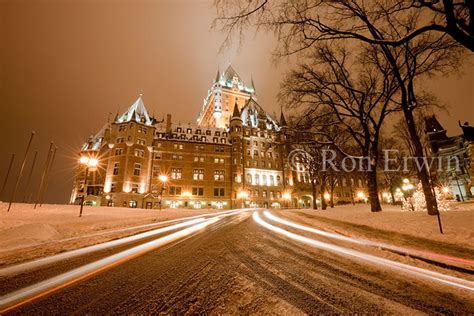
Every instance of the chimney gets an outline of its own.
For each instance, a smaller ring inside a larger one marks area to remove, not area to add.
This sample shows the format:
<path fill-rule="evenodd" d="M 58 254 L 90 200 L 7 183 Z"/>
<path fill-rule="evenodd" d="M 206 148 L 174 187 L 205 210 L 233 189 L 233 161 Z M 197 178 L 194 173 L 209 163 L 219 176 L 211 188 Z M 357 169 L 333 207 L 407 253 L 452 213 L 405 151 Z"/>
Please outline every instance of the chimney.
<path fill-rule="evenodd" d="M 166 119 L 166 133 L 171 133 L 172 129 L 171 124 L 171 114 L 167 114 Z"/>

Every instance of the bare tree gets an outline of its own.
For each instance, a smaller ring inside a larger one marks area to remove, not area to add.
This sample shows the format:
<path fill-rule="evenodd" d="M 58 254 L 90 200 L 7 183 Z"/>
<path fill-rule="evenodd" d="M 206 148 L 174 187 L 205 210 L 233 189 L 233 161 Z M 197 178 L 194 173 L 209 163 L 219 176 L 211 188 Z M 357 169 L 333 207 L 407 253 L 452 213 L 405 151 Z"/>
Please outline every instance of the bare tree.
<path fill-rule="evenodd" d="M 311 46 L 313 42 L 321 40 L 348 38 L 356 39 L 371 44 L 390 46 L 401 46 L 420 36 L 429 33 L 446 34 L 470 51 L 474 51 L 474 0 L 382 0 L 360 1 L 282 0 L 278 1 L 258 0 L 213 0 L 218 10 L 218 17 L 216 22 L 221 22 L 228 35 L 238 31 L 242 37 L 242 29 L 251 24 L 270 28 L 277 31 L 281 40 L 288 39 L 288 35 L 292 33 L 301 33 L 306 40 L 305 46 Z M 381 38 L 372 37 L 364 20 L 370 18 L 374 24 L 381 21 L 388 22 L 393 19 L 401 20 L 414 15 L 422 17 L 409 32 L 400 32 Z"/>
<path fill-rule="evenodd" d="M 386 118 L 390 113 L 398 110 L 398 105 L 391 100 L 398 88 L 396 81 L 392 75 L 390 66 L 382 63 L 371 63 L 365 59 L 370 50 L 364 50 L 364 54 L 359 56 L 353 56 L 343 47 L 333 47 L 322 44 L 315 48 L 307 63 L 301 65 L 289 74 L 283 84 L 281 94 L 290 106 L 297 108 L 321 109 L 332 114 L 333 119 L 357 146 L 357 154 L 361 159 L 367 174 L 369 197 L 372 212 L 382 211 L 378 195 L 377 180 L 376 172 L 379 153 L 378 149 L 381 129 Z M 345 144 L 334 143 L 340 148 Z M 307 118 L 307 110 L 302 114 Z M 312 123 L 318 125 L 317 121 Z"/>
<path fill-rule="evenodd" d="M 445 74 L 459 67 L 461 47 L 458 41 L 442 32 L 416 32 L 425 19 L 421 10 L 415 6 L 409 10 L 402 10 L 406 4 L 405 0 L 390 1 L 382 0 L 362 1 L 284 0 L 278 1 L 250 0 L 234 1 L 217 0 L 218 21 L 222 21 L 223 29 L 230 34 L 236 30 L 241 30 L 247 26 L 253 24 L 275 32 L 279 40 L 277 55 L 290 55 L 305 51 L 323 41 L 343 40 L 346 45 L 354 45 L 354 41 L 367 44 L 377 51 L 378 58 L 383 58 L 390 66 L 399 87 L 398 101 L 403 113 L 416 156 L 423 160 L 424 156 L 423 147 L 417 133 L 413 112 L 417 106 L 416 82 L 421 78 L 437 74 Z M 417 175 L 421 181 L 426 201 L 428 214 L 435 216 L 438 212 L 436 202 L 432 189 L 428 169 L 420 168 Z M 397 38 L 408 38 L 404 41 L 396 44 L 390 42 Z M 473 6 L 466 1 L 468 10 Z M 426 0 L 422 4 L 430 4 Z M 435 6 L 427 7 L 433 10 Z M 415 32 L 416 36 L 411 36 Z"/>

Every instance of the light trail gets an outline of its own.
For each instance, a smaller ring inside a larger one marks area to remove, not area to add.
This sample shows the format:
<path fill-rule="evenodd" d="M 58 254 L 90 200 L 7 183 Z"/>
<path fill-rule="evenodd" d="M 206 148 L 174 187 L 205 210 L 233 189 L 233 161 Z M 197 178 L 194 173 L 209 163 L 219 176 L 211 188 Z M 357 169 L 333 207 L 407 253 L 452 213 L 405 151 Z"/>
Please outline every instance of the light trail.
<path fill-rule="evenodd" d="M 346 248 L 319 241 L 293 233 L 281 228 L 270 224 L 266 222 L 259 216 L 258 212 L 253 212 L 253 218 L 258 224 L 274 232 L 296 241 L 304 243 L 317 248 L 329 251 L 333 253 L 345 255 L 394 269 L 405 272 L 431 280 L 474 292 L 474 282 L 428 270 L 393 261 Z"/>
<path fill-rule="evenodd" d="M 366 246 L 375 247 L 396 252 L 399 253 L 421 257 L 435 258 L 455 263 L 474 266 L 474 261 L 467 259 L 454 257 L 430 252 L 420 251 L 394 246 L 389 244 L 362 239 L 348 237 L 340 234 L 328 232 L 299 224 L 280 218 L 272 214 L 268 211 L 264 211 L 264 215 L 271 220 L 294 228 L 313 233 L 330 238 Z"/>
<path fill-rule="evenodd" d="M 85 265 L 57 276 L 0 297 L 0 313 L 4 313 L 31 301 L 70 285 L 93 275 L 99 272 L 106 270 L 144 254 L 160 247 L 183 238 L 193 233 L 197 232 L 218 221 L 220 219 L 216 217 L 196 224 L 192 226 L 171 234 L 143 244 L 102 259 Z"/>
<path fill-rule="evenodd" d="M 239 210 L 235 210 L 222 212 L 215 214 L 210 214 L 200 215 L 193 219 L 177 224 L 156 229 L 130 236 L 90 246 L 85 247 L 38 259 L 0 269 L 0 276 L 9 276 L 13 275 L 49 264 L 63 260 L 68 259 L 98 251 L 122 245 L 142 239 L 192 225 L 205 221 L 204 216 L 210 216 L 210 218 L 216 218 L 218 219 L 251 210 L 249 209 L 241 209 Z M 157 226 L 158 223 L 138 226 L 139 227 Z M 136 227 L 123 229 L 126 230 L 137 228 Z M 173 223 L 180 220 L 172 220 Z M 158 224 L 166 223 L 165 221 Z"/>
<path fill-rule="evenodd" d="M 246 209 L 233 210 L 229 210 L 220 212 L 212 213 L 208 213 L 192 216 L 180 218 L 164 221 L 147 224 L 144 224 L 130 227 L 108 230 L 89 234 L 72 237 L 53 241 L 40 243 L 35 246 L 40 246 L 49 244 L 65 242 L 80 239 L 98 236 L 109 234 L 129 231 L 133 230 L 150 228 L 184 221 L 194 219 L 210 217 L 224 215 L 229 213 L 242 212 L 252 210 L 251 208 L 244 208 Z M 25 246 L 27 247 L 10 248 L 13 250 L 23 249 L 32 246 Z"/>

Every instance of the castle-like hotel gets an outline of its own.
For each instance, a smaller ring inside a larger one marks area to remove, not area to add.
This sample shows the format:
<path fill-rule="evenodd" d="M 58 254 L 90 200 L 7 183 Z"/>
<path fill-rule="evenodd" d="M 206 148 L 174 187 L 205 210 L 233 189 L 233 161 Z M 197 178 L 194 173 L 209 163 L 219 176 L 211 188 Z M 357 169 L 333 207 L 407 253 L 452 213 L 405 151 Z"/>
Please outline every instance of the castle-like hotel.
<path fill-rule="evenodd" d="M 257 101 L 254 83 L 247 86 L 230 65 L 223 73 L 219 72 L 207 94 L 195 125 L 174 123 L 170 114 L 160 121 L 149 115 L 141 96 L 122 115 L 118 115 L 83 145 L 80 156 L 91 158 L 98 162 L 97 166 L 89 166 L 82 161 L 78 166 L 70 203 L 79 203 L 84 200 L 86 204 L 146 208 L 211 208 L 224 209 L 244 207 L 312 207 L 310 180 L 303 168 L 290 168 L 287 159 L 289 153 L 283 132 L 287 122 L 282 112 L 279 120 L 266 113 Z M 365 182 L 362 177 L 353 176 L 349 179 L 342 178 L 333 195 L 337 203 L 347 203 L 364 197 L 355 193 L 364 190 Z"/>

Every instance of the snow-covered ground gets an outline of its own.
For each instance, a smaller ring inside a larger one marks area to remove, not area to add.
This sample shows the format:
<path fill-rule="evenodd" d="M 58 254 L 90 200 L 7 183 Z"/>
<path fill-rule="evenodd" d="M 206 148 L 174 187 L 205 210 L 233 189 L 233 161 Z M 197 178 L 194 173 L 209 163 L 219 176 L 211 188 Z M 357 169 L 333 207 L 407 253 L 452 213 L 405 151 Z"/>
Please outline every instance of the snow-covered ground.
<path fill-rule="evenodd" d="M 13 204 L 11 210 L 7 212 L 8 203 L 0 203 L 0 265 L 55 253 L 66 250 L 73 249 L 138 232 L 140 229 L 129 231 L 115 232 L 115 230 L 139 225 L 176 219 L 204 214 L 217 212 L 221 210 L 205 209 L 196 210 L 192 209 L 178 209 L 148 210 L 142 209 L 99 207 L 84 207 L 83 216 L 79 218 L 79 205 L 44 205 L 36 209 L 30 204 Z"/>
<path fill-rule="evenodd" d="M 375 236 L 377 230 L 406 235 L 451 244 L 455 244 L 462 247 L 474 249 L 474 202 L 456 203 L 451 204 L 451 210 L 440 213 L 444 234 L 440 234 L 436 216 L 430 216 L 425 212 L 401 211 L 400 206 L 383 205 L 383 212 L 371 213 L 369 205 L 363 204 L 338 206 L 324 210 L 300 209 L 287 212 L 287 216 L 294 218 L 298 217 L 300 221 L 321 226 L 333 226 L 338 224 L 349 223 L 360 232 L 366 227 L 368 230 L 373 227 Z M 314 218 L 303 216 L 305 214 L 316 217 Z M 326 221 L 321 221 L 316 218 L 328 219 Z"/>

